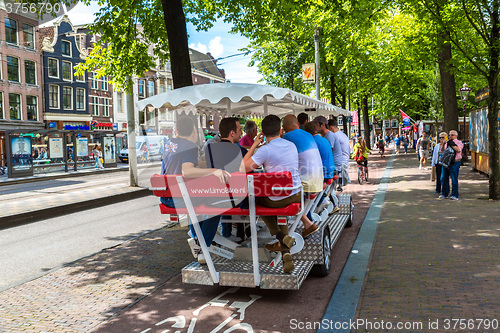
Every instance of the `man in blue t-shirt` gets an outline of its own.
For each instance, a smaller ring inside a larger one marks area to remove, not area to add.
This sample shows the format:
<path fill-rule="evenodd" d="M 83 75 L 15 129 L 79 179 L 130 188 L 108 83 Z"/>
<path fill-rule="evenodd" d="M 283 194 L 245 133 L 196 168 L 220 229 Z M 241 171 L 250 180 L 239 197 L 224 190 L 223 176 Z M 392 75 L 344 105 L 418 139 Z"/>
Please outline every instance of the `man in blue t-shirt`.
<path fill-rule="evenodd" d="M 286 115 L 283 120 L 283 128 L 286 132 L 283 138 L 294 143 L 297 149 L 299 158 L 299 171 L 302 184 L 305 192 L 308 193 L 317 193 L 323 191 L 323 165 L 319 151 L 313 136 L 307 132 L 299 128 L 299 124 L 297 118 L 293 115 Z M 316 224 L 314 224 L 305 214 L 300 218 L 304 225 L 302 233 L 303 238 L 306 238 L 320 229 Z"/>
<path fill-rule="evenodd" d="M 197 132 L 192 119 L 188 117 L 180 117 L 176 124 L 178 136 L 172 139 L 166 144 L 162 162 L 161 175 L 181 175 L 186 178 L 194 178 L 212 175 L 218 177 L 221 182 L 225 183 L 230 175 L 228 172 L 220 169 L 206 169 L 198 167 L 198 147 L 195 143 L 197 140 Z M 215 236 L 220 218 L 220 216 L 214 216 L 200 222 L 200 226 L 207 248 L 211 245 L 212 241 Z M 184 202 L 181 198 L 161 197 L 160 202 L 170 208 L 185 208 Z M 201 264 L 206 263 L 199 246 L 193 241 L 188 240 L 193 254 Z M 193 237 L 197 237 L 195 231 L 191 224 L 191 230 Z"/>
<path fill-rule="evenodd" d="M 339 174 L 342 179 L 342 186 L 346 185 L 351 182 L 348 173 L 350 155 L 351 155 L 349 139 L 345 133 L 338 128 L 338 123 L 336 118 L 328 120 L 328 127 L 330 131 L 332 131 L 335 136 L 336 140 L 336 144 L 335 148 L 333 152 L 335 164 L 335 171 Z"/>

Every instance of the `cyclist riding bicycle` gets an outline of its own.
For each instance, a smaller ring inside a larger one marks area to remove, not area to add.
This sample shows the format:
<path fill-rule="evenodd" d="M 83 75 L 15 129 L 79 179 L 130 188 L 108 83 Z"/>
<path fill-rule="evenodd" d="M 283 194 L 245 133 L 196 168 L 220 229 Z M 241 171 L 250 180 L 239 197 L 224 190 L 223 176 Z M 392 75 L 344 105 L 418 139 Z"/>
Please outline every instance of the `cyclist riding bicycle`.
<path fill-rule="evenodd" d="M 378 148 L 381 153 L 382 157 L 385 150 L 385 143 L 383 138 L 381 134 L 378 138 L 377 145 Z"/>
<path fill-rule="evenodd" d="M 352 156 L 355 161 L 356 161 L 358 165 L 363 165 L 367 170 L 368 153 L 372 154 L 371 153 L 371 152 L 367 147 L 365 141 L 362 136 L 357 138 L 357 143 L 354 145 L 353 150 Z"/>

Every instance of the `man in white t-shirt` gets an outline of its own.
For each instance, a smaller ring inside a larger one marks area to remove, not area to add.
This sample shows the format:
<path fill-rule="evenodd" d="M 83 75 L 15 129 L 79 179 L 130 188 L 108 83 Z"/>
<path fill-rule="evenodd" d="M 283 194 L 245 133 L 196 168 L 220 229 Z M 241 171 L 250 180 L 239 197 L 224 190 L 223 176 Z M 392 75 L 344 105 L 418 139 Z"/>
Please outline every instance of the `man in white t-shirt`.
<path fill-rule="evenodd" d="M 243 159 L 240 172 L 250 172 L 262 165 L 266 172 L 280 172 L 291 171 L 293 182 L 293 186 L 297 186 L 301 184 L 298 166 L 298 153 L 297 149 L 293 143 L 281 138 L 281 123 L 280 118 L 274 115 L 267 115 L 261 123 L 262 133 L 258 134 L 254 142 Z M 296 240 L 288 235 L 288 225 L 278 225 L 277 216 L 260 216 L 266 224 L 271 234 L 279 240 L 283 257 L 283 267 L 285 273 L 291 272 L 294 268 L 292 257 L 289 250 Z M 285 198 L 279 197 L 257 197 L 256 202 L 260 205 L 273 208 L 282 208 L 294 203 L 302 202 L 299 189 L 292 191 L 291 195 Z M 257 146 L 262 143 L 265 135 L 267 142 L 256 151 Z"/>
<path fill-rule="evenodd" d="M 342 185 L 346 185 L 351 182 L 348 173 L 350 154 L 351 154 L 350 147 L 349 139 L 344 132 L 339 130 L 338 125 L 337 118 L 332 119 L 328 120 L 328 128 L 334 135 L 336 139 L 336 144 L 333 151 L 335 167 L 335 171 L 341 175 L 342 179 Z"/>

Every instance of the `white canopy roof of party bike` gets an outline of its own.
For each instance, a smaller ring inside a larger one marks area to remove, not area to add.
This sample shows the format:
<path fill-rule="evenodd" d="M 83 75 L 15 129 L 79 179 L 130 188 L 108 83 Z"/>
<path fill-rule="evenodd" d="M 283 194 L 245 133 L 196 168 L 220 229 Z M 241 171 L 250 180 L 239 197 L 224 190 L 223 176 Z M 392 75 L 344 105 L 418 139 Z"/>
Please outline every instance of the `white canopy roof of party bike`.
<path fill-rule="evenodd" d="M 138 101 L 136 105 L 140 111 L 149 106 L 156 108 L 165 107 L 170 110 L 180 108 L 190 109 L 194 112 L 193 108 L 188 106 L 195 106 L 198 112 L 220 112 L 229 114 L 260 115 L 274 114 L 279 116 L 292 113 L 307 112 L 313 117 L 317 115 L 329 116 L 350 115 L 349 111 L 325 102 L 309 97 L 286 88 L 281 88 L 255 84 L 233 83 L 218 83 L 189 86 L 169 91 Z"/>

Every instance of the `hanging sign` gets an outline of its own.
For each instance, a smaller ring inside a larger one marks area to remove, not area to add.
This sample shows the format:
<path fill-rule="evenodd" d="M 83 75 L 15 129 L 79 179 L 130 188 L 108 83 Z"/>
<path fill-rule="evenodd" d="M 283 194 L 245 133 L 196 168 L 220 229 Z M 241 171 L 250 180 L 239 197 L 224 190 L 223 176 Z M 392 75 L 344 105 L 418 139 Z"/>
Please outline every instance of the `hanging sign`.
<path fill-rule="evenodd" d="M 303 83 L 315 83 L 315 64 L 313 63 L 306 63 L 308 64 L 303 64 L 302 69 L 302 75 Z"/>

